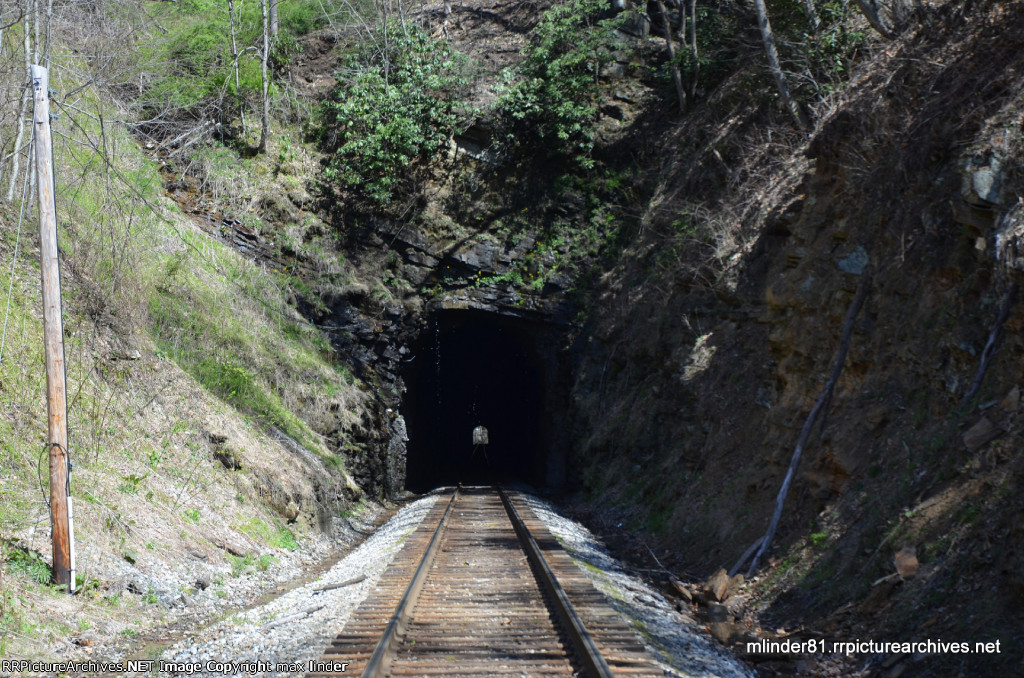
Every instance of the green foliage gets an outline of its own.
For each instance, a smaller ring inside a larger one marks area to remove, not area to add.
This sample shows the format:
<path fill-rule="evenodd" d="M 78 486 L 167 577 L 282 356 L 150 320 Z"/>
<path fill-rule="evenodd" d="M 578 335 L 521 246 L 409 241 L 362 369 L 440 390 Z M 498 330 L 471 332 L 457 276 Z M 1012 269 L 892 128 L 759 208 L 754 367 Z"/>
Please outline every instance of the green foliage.
<path fill-rule="evenodd" d="M 287 550 L 295 550 L 298 546 L 294 533 L 280 522 L 275 520 L 274 524 L 270 525 L 258 517 L 254 517 L 237 527 L 239 531 L 270 546 Z"/>
<path fill-rule="evenodd" d="M 314 30 L 326 26 L 325 7 L 332 7 L 332 3 L 324 3 L 319 0 L 307 1 L 297 1 L 291 0 L 287 2 L 278 2 L 279 39 L 301 36 Z M 345 7 L 352 7 L 346 3 Z"/>
<path fill-rule="evenodd" d="M 779 45 L 783 47 L 783 59 L 789 62 L 788 70 L 802 73 L 805 77 L 796 82 L 796 95 L 806 99 L 827 96 L 845 85 L 850 67 L 858 52 L 866 44 L 867 36 L 853 20 L 859 15 L 852 4 L 838 0 L 830 0 L 815 3 L 820 23 L 818 35 L 811 35 L 808 20 L 800 3 L 795 0 L 768 0 L 768 9 Z"/>
<path fill-rule="evenodd" d="M 48 584 L 52 578 L 52 571 L 50 567 L 43 559 L 41 555 L 33 551 L 29 551 L 18 548 L 11 548 L 6 555 L 8 571 L 22 576 L 39 584 Z"/>
<path fill-rule="evenodd" d="M 260 3 L 253 0 L 236 0 L 234 10 L 236 41 L 238 56 L 239 84 L 235 86 L 228 7 L 226 2 L 206 0 L 184 0 L 176 3 L 161 3 L 154 7 L 166 32 L 148 44 L 140 45 L 137 65 L 151 83 L 140 95 L 140 103 L 151 113 L 172 109 L 212 114 L 202 109 L 216 103 L 216 115 L 222 116 L 225 108 L 233 108 L 239 97 L 244 101 L 258 98 L 262 92 L 260 53 L 262 46 L 262 14 Z M 325 24 L 325 6 L 318 0 L 294 0 L 278 5 L 279 33 L 269 58 L 276 69 L 282 67 L 299 48 L 299 37 Z"/>
<path fill-rule="evenodd" d="M 612 61 L 615 37 L 614 29 L 623 18 L 602 19 L 609 9 L 605 0 L 570 0 L 548 10 L 534 31 L 532 45 L 525 51 L 523 63 L 514 71 L 506 69 L 499 90 L 498 109 L 508 127 L 508 141 L 513 144 L 523 143 L 549 149 L 552 155 L 570 159 L 587 169 L 594 164 L 590 156 L 594 142 L 594 124 L 596 120 L 601 69 Z"/>
<path fill-rule="evenodd" d="M 858 51 L 866 44 L 867 38 L 863 30 L 853 30 L 848 24 L 853 12 L 849 5 L 834 0 L 821 5 L 822 30 L 816 39 L 812 40 L 808 49 L 808 57 L 816 76 L 819 91 L 827 94 L 837 89 L 845 82 L 850 66 Z"/>
<path fill-rule="evenodd" d="M 507 272 L 490 276 L 478 277 L 473 284 L 474 287 L 481 287 L 505 285 L 510 284 L 516 286 L 520 286 L 524 284 L 523 273 L 518 269 L 513 269 Z"/>
<path fill-rule="evenodd" d="M 646 526 L 648 531 L 654 534 L 659 534 L 664 533 L 667 528 L 674 506 L 668 505 L 658 508 L 652 509 L 648 517 Z"/>
<path fill-rule="evenodd" d="M 734 13 L 723 13 L 721 5 L 699 3 L 696 8 L 697 18 L 697 29 L 698 57 L 694 62 L 689 45 L 681 46 L 678 50 L 677 57 L 684 80 L 688 82 L 693 78 L 696 69 L 698 75 L 698 87 L 708 92 L 735 71 L 737 55 L 735 36 L 743 31 Z M 668 91 L 670 74 L 666 69 L 662 74 Z M 675 95 L 673 90 L 670 96 L 674 99 Z"/>
<path fill-rule="evenodd" d="M 387 39 L 382 29 L 377 32 L 375 43 L 363 45 L 351 55 L 339 77 L 339 86 L 322 108 L 320 134 L 326 148 L 335 154 L 324 175 L 329 179 L 380 204 L 387 204 L 409 179 L 408 166 L 440 150 L 469 112 L 460 108 L 456 95 L 465 81 L 463 74 L 465 59 L 451 48 L 448 42 L 432 40 L 428 34 L 412 26 L 405 33 L 397 23 L 389 23 Z M 375 44 L 388 45 L 386 49 L 377 50 Z"/>
<path fill-rule="evenodd" d="M 256 557 L 253 553 L 249 553 L 242 556 L 235 556 L 231 554 L 227 554 L 227 558 L 231 566 L 231 577 L 239 577 L 255 569 L 262 572 L 268 570 L 270 566 L 276 559 L 272 556 L 268 554 L 262 554 Z"/>
<path fill-rule="evenodd" d="M 118 487 L 119 491 L 126 494 L 134 495 L 138 494 L 142 482 L 148 477 L 149 473 L 140 476 L 134 473 L 122 476 L 122 481 Z"/>
<path fill-rule="evenodd" d="M 166 36 L 140 48 L 140 68 L 154 76 L 152 83 L 141 95 L 140 103 L 154 113 L 168 106 L 177 109 L 190 109 L 211 100 L 219 100 L 228 94 L 236 96 L 232 68 L 233 64 L 227 6 L 200 7 L 207 3 L 190 2 L 172 4 L 165 21 L 171 26 Z M 261 74 L 258 54 L 252 49 L 239 58 L 240 88 L 244 96 L 252 96 L 261 91 Z M 254 13 L 258 6 L 251 2 L 248 11 L 237 11 L 236 22 L 239 50 L 256 43 L 260 24 Z"/>
<path fill-rule="evenodd" d="M 968 502 L 964 504 L 956 516 L 957 522 L 969 525 L 977 521 L 981 514 L 980 508 L 976 505 Z"/>

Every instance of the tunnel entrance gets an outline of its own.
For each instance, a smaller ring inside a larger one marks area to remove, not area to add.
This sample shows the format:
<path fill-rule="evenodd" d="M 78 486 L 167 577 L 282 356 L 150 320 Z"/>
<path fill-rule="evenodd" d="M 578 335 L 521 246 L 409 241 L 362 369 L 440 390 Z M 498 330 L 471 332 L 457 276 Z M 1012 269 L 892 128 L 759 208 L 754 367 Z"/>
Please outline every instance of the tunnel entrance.
<path fill-rule="evenodd" d="M 559 487 L 564 480 L 564 448 L 557 433 L 563 400 L 558 395 L 560 387 L 556 331 L 539 322 L 473 310 L 445 310 L 432 314 L 406 381 L 409 389 L 404 413 L 408 429 L 406 488 L 420 493 L 441 485 L 523 481 L 539 486 Z M 473 445 L 473 428 L 483 426 L 488 430 L 489 445 Z"/>

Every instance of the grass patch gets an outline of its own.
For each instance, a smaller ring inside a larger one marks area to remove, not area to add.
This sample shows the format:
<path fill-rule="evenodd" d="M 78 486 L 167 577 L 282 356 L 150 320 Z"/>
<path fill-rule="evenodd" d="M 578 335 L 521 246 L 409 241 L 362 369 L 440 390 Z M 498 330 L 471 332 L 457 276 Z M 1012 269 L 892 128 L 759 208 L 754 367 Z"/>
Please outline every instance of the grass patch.
<path fill-rule="evenodd" d="M 298 547 L 298 543 L 293 532 L 278 520 L 274 520 L 274 525 L 269 524 L 258 517 L 255 517 L 236 527 L 237 530 L 256 540 L 273 547 L 288 550 L 294 550 Z"/>
<path fill-rule="evenodd" d="M 41 555 L 33 551 L 28 551 L 17 548 L 12 548 L 6 554 L 7 568 L 9 572 L 40 584 L 48 584 L 52 578 L 52 571 L 50 567 L 43 559 Z"/>
<path fill-rule="evenodd" d="M 255 269 L 224 246 L 209 241 L 204 234 L 184 234 L 185 247 L 160 258 L 153 269 L 159 272 L 153 281 L 149 298 L 150 331 L 160 352 L 176 362 L 210 392 L 267 427 L 275 427 L 326 459 L 332 457 L 316 431 L 343 430 L 357 421 L 357 408 L 362 396 L 347 369 L 340 369 L 329 360 L 329 344 L 320 331 L 306 324 L 286 302 L 289 289 L 284 278 L 272 272 Z"/>
<path fill-rule="evenodd" d="M 252 553 L 248 553 L 243 556 L 235 556 L 231 554 L 227 554 L 227 558 L 231 566 L 231 576 L 236 578 L 255 571 L 264 572 L 268 570 L 272 563 L 278 560 L 269 554 L 264 554 L 256 555 Z"/>

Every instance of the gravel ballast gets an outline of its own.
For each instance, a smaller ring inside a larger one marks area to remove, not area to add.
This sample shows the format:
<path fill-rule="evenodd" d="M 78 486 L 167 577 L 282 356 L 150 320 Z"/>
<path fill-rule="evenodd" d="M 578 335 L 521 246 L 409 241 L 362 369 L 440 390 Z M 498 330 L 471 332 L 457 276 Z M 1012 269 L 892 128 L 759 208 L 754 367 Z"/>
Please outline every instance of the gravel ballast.
<path fill-rule="evenodd" d="M 310 661 L 318 659 L 331 640 L 338 634 L 352 612 L 373 588 L 400 548 L 405 536 L 415 530 L 437 498 L 430 496 L 415 501 L 404 507 L 361 545 L 318 579 L 259 606 L 231 615 L 226 619 L 180 640 L 167 649 L 159 658 L 167 668 L 169 663 L 181 664 L 181 671 L 167 670 L 160 675 L 219 676 L 305 676 Z M 357 583 L 336 588 L 328 588 L 361 577 L 366 577 Z M 233 673 L 224 669 L 234 663 L 241 669 Z M 206 670 L 208 661 L 212 670 Z"/>
<path fill-rule="evenodd" d="M 349 617 L 375 585 L 401 547 L 405 537 L 418 526 L 437 498 L 431 495 L 408 504 L 360 546 L 316 580 L 292 590 L 264 604 L 231 615 L 217 623 L 187 634 L 157 657 L 164 663 L 161 675 L 238 676 L 302 676 L 344 626 Z M 676 611 L 669 601 L 642 581 L 626 573 L 616 560 L 605 552 L 598 539 L 583 526 L 559 514 L 549 503 L 524 493 L 523 500 L 547 526 L 584 572 L 658 659 L 667 675 L 691 677 L 752 678 L 755 674 L 699 630 L 692 619 Z M 336 586 L 364 576 L 358 583 Z"/>
<path fill-rule="evenodd" d="M 585 574 L 606 597 L 613 608 L 638 634 L 643 643 L 660 662 L 668 675 L 697 678 L 755 678 L 756 674 L 699 629 L 693 619 L 678 612 L 671 603 L 641 580 L 625 572 L 617 561 L 604 550 L 599 540 L 580 523 L 560 515 L 548 502 L 524 493 L 522 499 L 548 528 Z"/>

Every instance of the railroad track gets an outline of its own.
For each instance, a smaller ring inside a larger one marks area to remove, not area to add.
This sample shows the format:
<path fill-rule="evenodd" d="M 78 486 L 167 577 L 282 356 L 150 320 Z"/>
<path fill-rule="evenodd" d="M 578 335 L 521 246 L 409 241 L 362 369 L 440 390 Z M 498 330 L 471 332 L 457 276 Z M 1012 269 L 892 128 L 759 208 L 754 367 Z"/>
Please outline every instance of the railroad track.
<path fill-rule="evenodd" d="M 664 676 L 632 630 L 616 614 L 525 503 L 495 487 L 465 487 L 441 496 L 416 531 L 410 534 L 389 569 L 321 657 L 319 669 L 308 676 L 609 676 L 613 675 Z"/>

